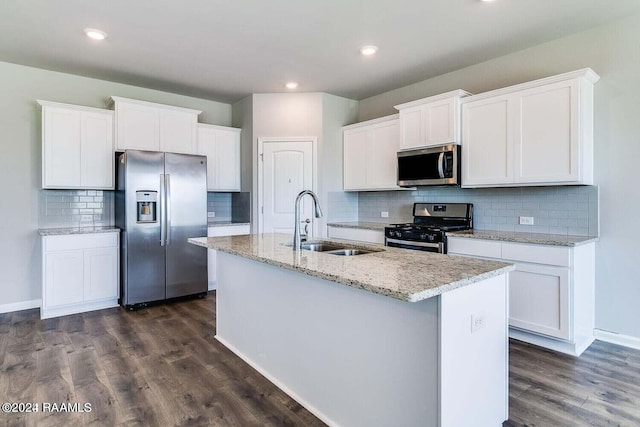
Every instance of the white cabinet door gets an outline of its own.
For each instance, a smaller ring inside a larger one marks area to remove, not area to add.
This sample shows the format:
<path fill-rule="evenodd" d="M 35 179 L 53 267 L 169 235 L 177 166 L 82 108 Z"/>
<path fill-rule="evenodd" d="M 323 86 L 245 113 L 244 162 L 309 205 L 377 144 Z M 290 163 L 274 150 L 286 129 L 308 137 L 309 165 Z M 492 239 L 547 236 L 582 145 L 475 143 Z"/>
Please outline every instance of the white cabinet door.
<path fill-rule="evenodd" d="M 510 273 L 509 281 L 510 303 L 509 324 L 514 327 L 562 339 L 569 339 L 571 335 L 569 318 L 570 310 L 569 268 L 554 267 L 520 263 L 516 265 L 516 270 Z"/>
<path fill-rule="evenodd" d="M 240 155 L 241 133 L 239 129 L 216 126 L 203 124 L 199 124 L 197 128 L 197 153 L 203 155 L 207 156 L 207 185 L 209 191 L 240 191 L 241 187 L 241 160 Z"/>
<path fill-rule="evenodd" d="M 501 96 L 472 102 L 464 103 L 462 107 L 463 134 L 462 139 L 462 186 L 491 185 L 509 183 L 513 181 L 512 159 L 513 133 L 511 115 L 511 104 L 509 96 Z"/>
<path fill-rule="evenodd" d="M 116 151 L 122 151 L 129 149 L 171 152 L 189 154 L 196 154 L 197 128 L 197 118 L 200 111 L 120 97 L 111 97 L 115 107 L 116 133 Z"/>
<path fill-rule="evenodd" d="M 518 92 L 516 99 L 515 129 L 514 150 L 515 181 L 525 183 L 575 181 L 579 180 L 579 163 L 578 90 L 578 80 L 572 80 Z"/>
<path fill-rule="evenodd" d="M 113 113 L 109 111 L 105 113 L 99 113 L 83 112 L 81 115 L 81 158 L 82 162 L 81 169 L 81 183 L 83 187 L 90 188 L 114 188 L 113 121 Z"/>
<path fill-rule="evenodd" d="M 41 319 L 117 306 L 119 293 L 119 237 L 117 233 L 99 233 L 52 236 L 44 236 L 42 240 L 43 254 Z"/>
<path fill-rule="evenodd" d="M 343 134 L 343 155 L 344 167 L 343 184 L 345 190 L 389 190 L 398 189 L 397 182 L 397 152 L 399 148 L 399 121 L 395 115 L 362 123 L 345 128 Z"/>
<path fill-rule="evenodd" d="M 54 252 L 45 254 L 45 270 L 44 275 L 45 285 L 43 291 L 43 303 L 48 307 L 52 307 L 78 303 L 82 302 L 84 298 L 84 270 L 83 265 L 84 259 L 82 250 Z"/>
<path fill-rule="evenodd" d="M 113 111 L 45 101 L 37 101 L 43 108 L 42 138 L 43 155 L 42 160 L 43 165 L 42 184 L 43 188 L 73 188 L 114 189 L 113 175 L 114 171 L 113 144 Z"/>
<path fill-rule="evenodd" d="M 456 126 L 459 120 L 456 116 L 456 99 L 450 98 L 445 100 L 428 104 L 424 115 L 425 121 L 425 146 L 433 146 L 450 143 L 454 143 L 459 140 L 456 134 Z"/>
<path fill-rule="evenodd" d="M 358 190 L 367 188 L 367 169 L 366 165 L 367 159 L 367 139 L 368 129 L 365 127 L 349 130 L 344 132 L 343 140 L 344 160 L 344 190 Z"/>
<path fill-rule="evenodd" d="M 218 130 L 216 145 L 217 145 L 217 155 L 216 164 L 218 175 L 216 188 L 220 190 L 233 191 L 240 191 L 241 184 L 240 179 L 241 169 L 240 164 L 240 132 L 235 129 L 228 130 L 222 129 Z"/>
<path fill-rule="evenodd" d="M 151 106 L 125 102 L 117 102 L 115 111 L 116 123 L 116 150 L 121 151 L 128 149 L 156 151 L 160 151 L 160 146 L 159 138 L 160 132 L 160 114 L 158 109 Z"/>
<path fill-rule="evenodd" d="M 422 148 L 447 144 L 460 144 L 460 99 L 470 94 L 462 90 L 456 90 L 438 95 L 394 106 L 399 111 L 400 127 L 400 139 L 399 146 L 401 150 Z"/>
<path fill-rule="evenodd" d="M 399 149 L 411 149 L 420 148 L 425 146 L 425 118 L 425 107 L 421 105 L 414 107 L 408 108 L 401 110 L 399 114 L 400 128 L 400 136 Z"/>
<path fill-rule="evenodd" d="M 96 248 L 94 249 L 86 249 L 84 252 L 84 302 L 111 298 L 118 298 L 119 294 L 118 283 L 118 248 Z"/>
<path fill-rule="evenodd" d="M 197 116 L 193 114 L 166 109 L 159 109 L 159 150 L 165 152 L 192 154 L 196 153 L 196 140 Z"/>
<path fill-rule="evenodd" d="M 390 189 L 397 188 L 397 154 L 399 141 L 398 134 L 399 128 L 398 121 L 395 120 L 371 126 L 368 137 L 365 156 L 366 160 L 366 186 L 369 188 L 381 188 Z"/>
<path fill-rule="evenodd" d="M 593 184 L 593 84 L 600 78 L 589 68 L 474 96 L 462 101 L 463 144 L 463 164 L 462 187 L 470 187 L 585 184 Z"/>
<path fill-rule="evenodd" d="M 42 184 L 43 188 L 78 188 L 81 184 L 81 113 L 77 110 L 43 106 L 43 180 Z"/>

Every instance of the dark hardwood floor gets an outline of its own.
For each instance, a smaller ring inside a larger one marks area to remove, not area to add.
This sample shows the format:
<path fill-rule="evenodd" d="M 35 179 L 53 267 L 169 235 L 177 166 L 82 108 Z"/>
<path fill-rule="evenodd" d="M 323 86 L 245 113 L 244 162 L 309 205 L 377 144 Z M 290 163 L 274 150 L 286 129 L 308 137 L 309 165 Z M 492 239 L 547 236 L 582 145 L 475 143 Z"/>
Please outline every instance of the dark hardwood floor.
<path fill-rule="evenodd" d="M 130 312 L 118 308 L 40 321 L 38 309 L 0 315 L 0 402 L 91 403 L 91 413 L 0 413 L 0 424 L 12 426 L 139 425 L 167 426 L 180 425 L 243 426 L 318 426 L 325 425 L 215 340 L 215 294 L 204 299 L 161 305 Z M 573 358 L 512 341 L 510 348 L 510 419 L 504 426 L 640 426 L 640 352 L 597 342 L 579 359 Z"/>

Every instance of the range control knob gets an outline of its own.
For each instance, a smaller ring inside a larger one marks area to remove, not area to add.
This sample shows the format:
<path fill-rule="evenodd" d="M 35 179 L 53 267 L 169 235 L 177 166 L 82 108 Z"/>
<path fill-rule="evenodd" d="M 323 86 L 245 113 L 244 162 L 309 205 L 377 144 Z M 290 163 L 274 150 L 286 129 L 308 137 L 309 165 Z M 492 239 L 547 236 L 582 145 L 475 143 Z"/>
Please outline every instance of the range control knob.
<path fill-rule="evenodd" d="M 429 235 L 428 237 L 429 241 L 433 241 L 435 240 L 435 236 L 433 235 Z"/>
<path fill-rule="evenodd" d="M 421 236 L 419 236 L 421 240 L 426 240 L 428 236 L 426 235 L 428 234 L 423 233 L 421 234 L 419 235 Z"/>

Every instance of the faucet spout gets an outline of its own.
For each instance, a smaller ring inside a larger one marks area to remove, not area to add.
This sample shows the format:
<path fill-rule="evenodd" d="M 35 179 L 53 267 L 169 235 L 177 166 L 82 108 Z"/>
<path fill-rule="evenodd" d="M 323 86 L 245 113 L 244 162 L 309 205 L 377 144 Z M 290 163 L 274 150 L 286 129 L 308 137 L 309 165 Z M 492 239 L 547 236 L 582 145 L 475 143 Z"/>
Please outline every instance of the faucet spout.
<path fill-rule="evenodd" d="M 316 195 L 313 191 L 309 190 L 303 190 L 297 195 L 295 202 L 295 219 L 294 230 L 293 249 L 297 251 L 301 250 L 301 246 L 302 240 L 300 232 L 300 202 L 304 195 L 311 195 L 313 201 L 315 213 L 315 217 L 318 218 L 322 217 L 322 211 L 319 204 L 318 199 Z"/>

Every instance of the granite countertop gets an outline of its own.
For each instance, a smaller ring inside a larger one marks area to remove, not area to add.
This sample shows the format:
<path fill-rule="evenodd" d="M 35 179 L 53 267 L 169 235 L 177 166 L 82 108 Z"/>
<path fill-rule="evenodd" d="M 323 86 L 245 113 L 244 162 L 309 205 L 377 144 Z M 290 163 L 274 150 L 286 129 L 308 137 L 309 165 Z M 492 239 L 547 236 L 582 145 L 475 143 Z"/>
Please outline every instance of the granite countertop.
<path fill-rule="evenodd" d="M 57 228 L 53 228 L 39 229 L 38 232 L 40 236 L 57 236 L 61 235 L 84 234 L 106 233 L 111 232 L 120 232 L 120 228 L 113 226 L 95 226 L 93 227 L 75 227 Z"/>
<path fill-rule="evenodd" d="M 423 300 L 463 286 L 505 273 L 514 269 L 513 265 L 508 263 L 471 258 L 451 256 L 434 253 L 393 248 L 380 245 L 349 245 L 349 247 L 378 250 L 378 252 L 354 256 L 342 256 L 304 250 L 297 252 L 284 245 L 291 243 L 291 235 L 270 233 L 240 236 L 191 238 L 188 241 L 194 244 L 299 272 L 304 274 L 402 300 L 412 302 Z"/>
<path fill-rule="evenodd" d="M 591 236 L 577 236 L 552 234 L 519 232 L 484 230 L 470 230 L 466 231 L 448 232 L 447 235 L 453 237 L 458 237 L 500 241 L 507 242 L 533 244 L 573 247 L 597 241 L 599 237 Z"/>
<path fill-rule="evenodd" d="M 211 221 L 213 222 L 208 222 L 207 226 L 210 227 L 235 226 L 251 225 L 250 224 L 250 222 L 243 222 L 223 221 Z"/>
<path fill-rule="evenodd" d="M 327 223 L 327 226 L 330 226 L 344 228 L 349 228 L 366 229 L 380 231 L 384 231 L 385 226 L 386 227 L 390 225 L 387 223 L 365 222 L 361 221 L 355 221 L 351 222 L 341 222 Z"/>

